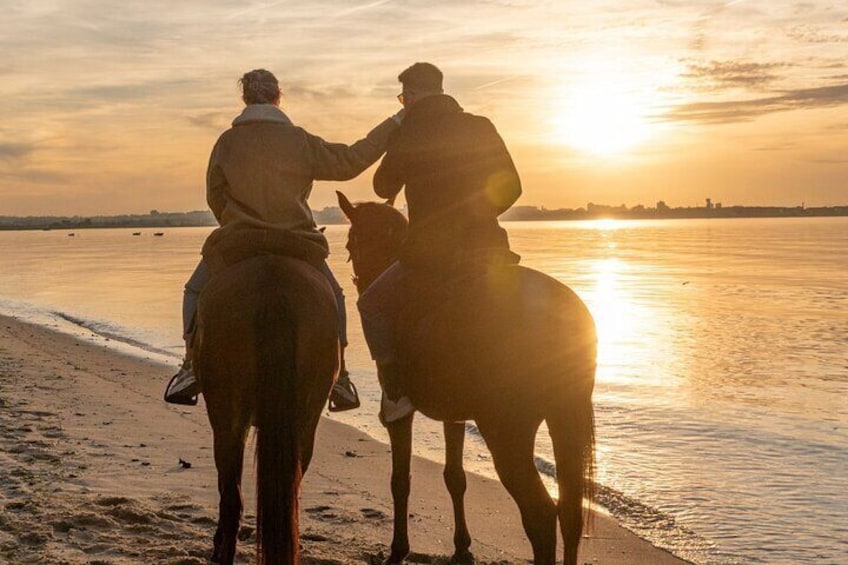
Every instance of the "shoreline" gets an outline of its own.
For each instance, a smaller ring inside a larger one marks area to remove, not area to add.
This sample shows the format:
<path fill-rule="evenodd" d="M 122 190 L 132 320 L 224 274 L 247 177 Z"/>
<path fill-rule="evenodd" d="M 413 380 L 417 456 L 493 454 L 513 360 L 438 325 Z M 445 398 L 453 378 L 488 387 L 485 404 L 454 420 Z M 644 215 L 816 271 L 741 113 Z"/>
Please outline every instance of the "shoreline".
<path fill-rule="evenodd" d="M 211 436 L 204 408 L 166 405 L 160 398 L 170 367 L 150 359 L 135 358 L 98 344 L 0 314 L 0 510 L 0 561 L 11 563 L 126 563 L 153 562 L 175 564 L 207 563 L 217 516 L 216 476 L 212 457 Z M 313 464 L 304 479 L 301 496 L 302 564 L 374 563 L 387 553 L 391 537 L 390 448 L 350 426 L 324 416 L 319 427 Z M 532 555 L 521 526 L 517 509 L 499 482 L 469 473 L 466 500 L 469 527 L 474 540 L 471 548 L 480 563 L 528 563 Z M 442 563 L 452 551 L 452 513 L 439 464 L 415 456 L 412 467 L 410 537 L 415 563 Z M 596 514 L 593 527 L 581 545 L 581 564 L 677 565 L 687 563 L 627 531 L 606 514 Z M 251 445 L 249 441 L 244 477 L 245 517 L 238 561 L 252 560 L 253 475 Z M 185 469 L 179 460 L 192 464 Z"/>

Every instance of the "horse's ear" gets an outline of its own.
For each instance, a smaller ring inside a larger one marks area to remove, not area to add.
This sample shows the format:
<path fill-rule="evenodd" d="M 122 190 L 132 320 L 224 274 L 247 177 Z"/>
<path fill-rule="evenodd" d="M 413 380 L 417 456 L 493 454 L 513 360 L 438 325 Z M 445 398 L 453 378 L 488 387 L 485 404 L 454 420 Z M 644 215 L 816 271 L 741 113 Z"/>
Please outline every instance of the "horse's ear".
<path fill-rule="evenodd" d="M 385 203 L 390 206 L 393 207 L 394 207 L 394 205 L 397 195 L 395 195 L 388 199 L 387 199 Z"/>
<path fill-rule="evenodd" d="M 352 219 L 352 217 L 355 211 L 355 207 L 343 193 L 339 191 L 336 191 L 337 196 L 340 207 L 342 211 L 348 219 Z"/>

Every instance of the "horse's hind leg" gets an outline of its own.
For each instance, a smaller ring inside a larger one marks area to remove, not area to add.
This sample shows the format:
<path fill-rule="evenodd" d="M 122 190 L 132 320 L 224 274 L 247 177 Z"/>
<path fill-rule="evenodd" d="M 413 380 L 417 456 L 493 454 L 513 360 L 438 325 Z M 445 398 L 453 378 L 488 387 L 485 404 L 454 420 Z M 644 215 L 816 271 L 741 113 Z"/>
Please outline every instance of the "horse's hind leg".
<path fill-rule="evenodd" d="M 213 562 L 229 565 L 234 563 L 238 533 L 243 507 L 241 488 L 241 482 L 245 444 L 248 425 L 244 425 L 239 428 L 234 422 L 224 426 L 217 426 L 213 422 L 214 454 L 218 474 L 219 506 L 219 519 L 214 541 Z"/>
<path fill-rule="evenodd" d="M 476 423 L 491 452 L 496 470 L 502 483 L 519 507 L 523 525 L 533 550 L 535 565 L 554 565 L 556 550 L 556 508 L 535 467 L 534 458 L 535 434 L 541 422 L 523 418 L 495 417 L 486 420 L 478 419 Z"/>
<path fill-rule="evenodd" d="M 391 565 L 400 564 L 409 553 L 408 522 L 408 500 L 410 492 L 410 475 L 413 414 L 408 417 L 389 423 L 387 428 L 390 438 L 392 457 L 392 465 L 391 486 L 394 508 L 394 527 L 391 554 L 383 565 Z"/>
<path fill-rule="evenodd" d="M 577 393 L 562 406 L 554 407 L 546 420 L 549 430 L 554 450 L 559 491 L 558 510 L 560 526 L 564 544 L 563 556 L 563 565 L 576 565 L 578 561 L 578 550 L 583 530 L 584 514 L 583 502 L 584 494 L 588 495 L 591 500 L 594 453 L 594 424 L 590 391 L 581 395 Z"/>
<path fill-rule="evenodd" d="M 446 458 L 444 472 L 444 480 L 453 504 L 455 527 L 454 538 L 455 552 L 451 562 L 459 564 L 473 563 L 473 557 L 470 551 L 471 539 L 466 522 L 464 503 L 464 496 L 466 489 L 466 478 L 463 466 L 463 451 L 465 435 L 465 422 L 444 422 L 444 431 L 446 446 Z"/>

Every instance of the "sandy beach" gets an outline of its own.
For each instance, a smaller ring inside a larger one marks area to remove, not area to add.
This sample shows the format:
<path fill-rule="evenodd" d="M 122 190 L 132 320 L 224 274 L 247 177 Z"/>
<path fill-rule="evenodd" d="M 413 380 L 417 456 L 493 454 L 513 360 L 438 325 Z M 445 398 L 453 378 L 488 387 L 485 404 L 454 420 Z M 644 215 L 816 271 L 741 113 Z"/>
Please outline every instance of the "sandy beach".
<path fill-rule="evenodd" d="M 169 366 L 119 353 L 103 345 L 103 337 L 77 338 L 0 315 L 0 563 L 91 564 L 163 563 L 172 565 L 207 563 L 217 516 L 216 475 L 212 455 L 210 430 L 202 404 L 192 408 L 170 406 L 160 399 Z M 320 424 L 315 459 L 304 481 L 301 499 L 302 564 L 380 563 L 391 537 L 390 447 L 328 417 Z M 470 474 L 467 495 L 468 522 L 474 540 L 471 548 L 480 563 L 528 563 L 531 555 L 516 508 L 499 482 Z M 452 550 L 452 512 L 438 464 L 419 458 L 414 461 L 410 509 L 411 563 L 444 563 Z M 686 563 L 634 536 L 606 515 L 598 515 L 581 548 L 581 562 L 594 564 L 679 564 Z M 244 479 L 246 507 L 239 561 L 250 564 L 253 557 L 253 477 L 250 463 Z"/>

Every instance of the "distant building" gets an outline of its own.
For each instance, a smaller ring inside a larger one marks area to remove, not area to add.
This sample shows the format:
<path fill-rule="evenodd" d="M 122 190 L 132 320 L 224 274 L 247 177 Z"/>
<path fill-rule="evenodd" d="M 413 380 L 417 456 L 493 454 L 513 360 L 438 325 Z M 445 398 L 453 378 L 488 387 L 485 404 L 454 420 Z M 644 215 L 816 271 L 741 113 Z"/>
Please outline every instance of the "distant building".
<path fill-rule="evenodd" d="M 712 202 L 710 198 L 706 198 L 705 204 L 705 208 L 708 210 L 712 210 L 714 207 Z"/>

